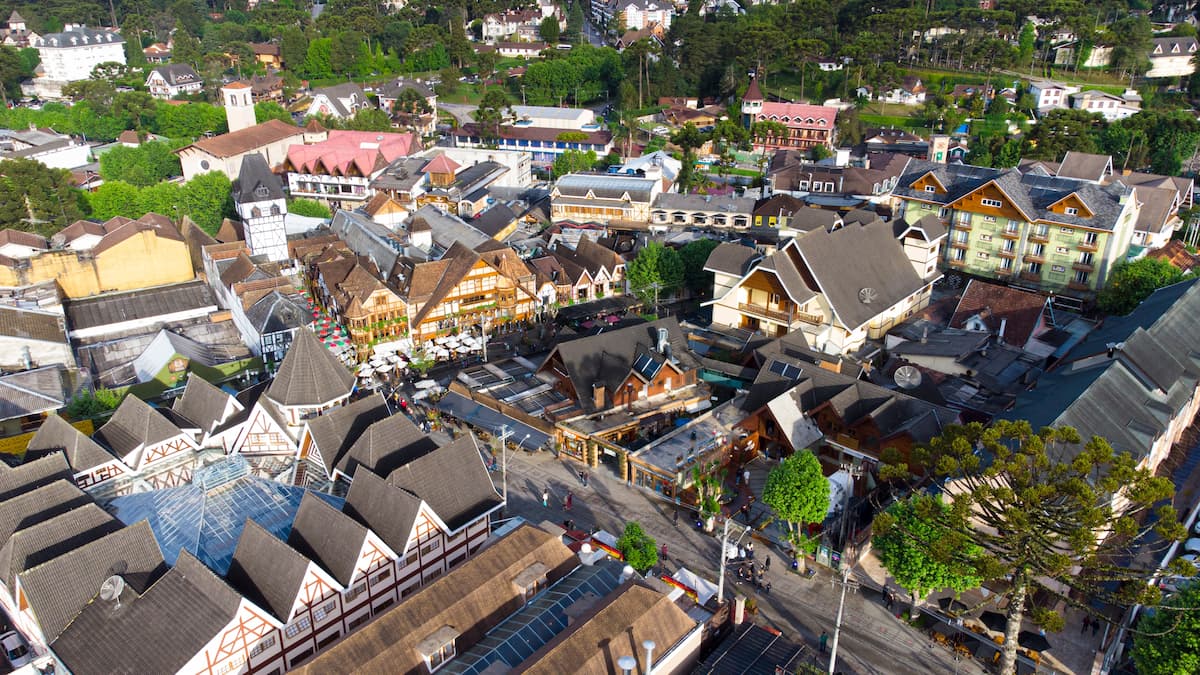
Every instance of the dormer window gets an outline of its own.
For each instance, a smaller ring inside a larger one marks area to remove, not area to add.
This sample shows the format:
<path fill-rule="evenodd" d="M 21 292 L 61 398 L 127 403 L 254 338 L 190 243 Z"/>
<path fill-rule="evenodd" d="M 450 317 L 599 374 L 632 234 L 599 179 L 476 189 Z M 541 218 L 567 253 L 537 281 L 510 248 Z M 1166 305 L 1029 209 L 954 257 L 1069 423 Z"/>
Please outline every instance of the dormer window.
<path fill-rule="evenodd" d="M 417 644 L 416 648 L 425 661 L 430 673 L 434 672 L 456 656 L 455 641 L 459 635 L 459 631 L 446 624 Z"/>
<path fill-rule="evenodd" d="M 525 603 L 527 603 L 542 590 L 546 587 L 548 567 L 540 562 L 535 562 L 520 573 L 513 580 L 513 585 L 516 591 L 522 595 Z"/>
<path fill-rule="evenodd" d="M 267 197 L 269 193 L 269 189 L 265 186 L 261 185 L 255 189 L 255 194 L 259 197 Z"/>

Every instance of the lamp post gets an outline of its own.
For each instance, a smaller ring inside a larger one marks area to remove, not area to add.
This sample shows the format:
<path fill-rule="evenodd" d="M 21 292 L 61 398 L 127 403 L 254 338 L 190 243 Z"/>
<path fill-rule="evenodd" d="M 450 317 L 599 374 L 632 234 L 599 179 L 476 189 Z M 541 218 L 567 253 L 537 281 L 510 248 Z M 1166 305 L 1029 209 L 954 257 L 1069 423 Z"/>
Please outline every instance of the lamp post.
<path fill-rule="evenodd" d="M 841 625 L 844 609 L 844 602 L 847 589 L 857 589 L 858 584 L 849 579 L 850 565 L 847 560 L 846 550 L 848 547 L 846 542 L 849 501 L 857 479 L 865 473 L 861 462 L 842 462 L 841 468 L 849 473 L 850 479 L 850 485 L 844 500 L 842 516 L 842 540 L 841 579 L 833 582 L 841 585 L 841 590 L 838 613 L 835 622 L 835 629 L 831 649 L 829 672 L 835 673 Z"/>
<path fill-rule="evenodd" d="M 506 445 L 507 439 L 513 434 L 507 425 L 502 425 L 499 429 L 498 439 L 500 444 L 501 457 L 502 463 L 502 493 L 503 507 L 506 511 L 508 494 L 507 489 L 507 452 Z"/>

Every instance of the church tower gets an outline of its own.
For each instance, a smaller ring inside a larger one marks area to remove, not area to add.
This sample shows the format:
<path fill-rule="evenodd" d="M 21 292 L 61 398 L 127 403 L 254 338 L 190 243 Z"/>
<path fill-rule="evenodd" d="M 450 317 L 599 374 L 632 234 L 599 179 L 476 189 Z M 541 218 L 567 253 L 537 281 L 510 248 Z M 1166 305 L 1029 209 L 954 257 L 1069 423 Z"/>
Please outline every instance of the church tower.
<path fill-rule="evenodd" d="M 285 224 L 286 210 L 286 200 L 280 179 L 272 173 L 265 159 L 259 153 L 250 153 L 243 157 L 239 174 L 232 187 L 232 194 L 236 209 L 244 225 L 245 238 L 252 255 L 266 255 L 270 261 L 282 261 L 288 258 Z"/>
<path fill-rule="evenodd" d="M 251 85 L 243 81 L 235 81 L 221 88 L 226 114 L 229 132 L 234 132 L 256 125 L 256 119 Z"/>
<path fill-rule="evenodd" d="M 743 116 L 743 125 L 748 128 L 757 120 L 757 116 L 761 113 L 763 109 L 764 97 L 758 84 L 756 77 L 752 77 L 751 81 L 742 101 L 741 109 Z"/>

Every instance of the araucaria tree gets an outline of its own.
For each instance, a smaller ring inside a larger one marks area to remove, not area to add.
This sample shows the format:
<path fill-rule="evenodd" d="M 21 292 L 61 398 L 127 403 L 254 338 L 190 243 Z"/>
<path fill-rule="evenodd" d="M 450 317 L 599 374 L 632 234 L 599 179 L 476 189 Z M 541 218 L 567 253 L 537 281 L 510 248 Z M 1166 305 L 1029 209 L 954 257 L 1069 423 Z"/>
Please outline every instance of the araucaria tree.
<path fill-rule="evenodd" d="M 823 522 L 828 512 L 830 501 L 830 490 L 828 480 L 823 474 L 819 460 L 811 451 L 806 450 L 795 453 L 785 459 L 769 473 L 763 491 L 763 500 L 786 525 L 793 543 L 799 547 L 803 545 L 805 536 L 803 530 L 806 524 Z"/>
<path fill-rule="evenodd" d="M 948 509 L 935 511 L 922 506 L 919 497 L 911 498 L 915 514 L 929 519 L 941 538 L 935 547 L 925 546 L 923 528 L 907 527 L 899 519 L 885 520 L 882 534 L 902 537 L 915 547 L 924 547 L 932 560 L 959 569 L 970 569 L 983 582 L 996 582 L 999 587 L 987 602 L 1006 606 L 1007 622 L 999 672 L 1014 673 L 1021 622 L 1027 617 L 1048 631 L 1062 630 L 1065 621 L 1054 608 L 1059 602 L 1090 612 L 1086 598 L 1120 606 L 1158 604 L 1160 592 L 1146 581 L 1155 570 L 1139 565 L 1139 555 L 1182 537 L 1185 533 L 1169 500 L 1173 494 L 1172 482 L 1140 467 L 1132 454 L 1116 452 L 1106 440 L 1094 436 L 1084 441 L 1072 427 L 1034 429 L 1024 421 L 1000 421 L 987 428 L 977 423 L 951 427 L 913 454 L 919 465 L 929 467 L 945 491 Z M 882 466 L 882 478 L 909 476 L 907 465 Z"/>
<path fill-rule="evenodd" d="M 640 573 L 644 573 L 658 563 L 658 553 L 656 540 L 646 534 L 638 522 L 628 522 L 621 536 L 616 543 L 616 547 L 621 553 L 627 563 Z"/>

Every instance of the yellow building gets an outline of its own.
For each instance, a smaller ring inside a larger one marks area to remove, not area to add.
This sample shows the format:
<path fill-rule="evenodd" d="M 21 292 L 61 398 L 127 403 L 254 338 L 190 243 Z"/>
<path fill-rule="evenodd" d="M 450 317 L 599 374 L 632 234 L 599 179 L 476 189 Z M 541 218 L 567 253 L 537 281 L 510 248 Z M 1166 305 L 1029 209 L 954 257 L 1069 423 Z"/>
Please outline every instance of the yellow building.
<path fill-rule="evenodd" d="M 104 223 L 78 221 L 53 236 L 49 245 L 25 247 L 21 250 L 0 250 L 0 287 L 20 287 L 55 280 L 66 298 L 80 298 L 107 292 L 133 290 L 192 280 L 193 270 L 186 242 L 176 226 L 165 216 L 149 213 L 136 220 L 116 217 Z"/>

